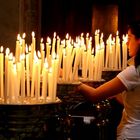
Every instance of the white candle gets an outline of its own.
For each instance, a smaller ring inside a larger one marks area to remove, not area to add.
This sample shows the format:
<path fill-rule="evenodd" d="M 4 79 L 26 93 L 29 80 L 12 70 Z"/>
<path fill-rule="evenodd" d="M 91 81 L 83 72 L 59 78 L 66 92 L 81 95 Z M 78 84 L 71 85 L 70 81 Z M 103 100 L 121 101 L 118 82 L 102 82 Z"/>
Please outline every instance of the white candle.
<path fill-rule="evenodd" d="M 10 84 L 11 80 L 11 66 L 13 62 L 12 63 L 13 55 L 14 54 L 10 53 L 9 56 L 8 64 L 7 69 L 8 67 L 7 72 L 7 95 L 10 99 L 10 90 L 11 90 L 10 86 L 11 82 Z"/>
<path fill-rule="evenodd" d="M 36 47 L 36 43 L 35 34 L 36 33 L 32 32 L 32 49 L 31 50 L 32 60 L 32 62 L 34 58 L 34 54 Z"/>
<path fill-rule="evenodd" d="M 27 94 L 28 98 L 30 95 L 30 80 L 29 67 L 29 58 L 28 47 L 26 45 L 26 80 Z"/>
<path fill-rule="evenodd" d="M 19 60 L 20 50 L 20 44 L 19 39 L 20 41 L 20 35 L 18 33 L 16 43 L 16 55 L 15 53 L 16 64 Z"/>
<path fill-rule="evenodd" d="M 44 48 L 43 37 L 41 40 L 40 46 L 41 58 L 41 72 L 44 64 L 45 54 Z"/>
<path fill-rule="evenodd" d="M 46 56 L 48 60 L 49 58 L 51 46 L 50 43 L 51 45 L 51 40 L 48 36 L 47 38 L 46 49 L 47 52 L 45 53 L 47 53 Z"/>
<path fill-rule="evenodd" d="M 32 76 L 31 83 L 31 97 L 34 97 L 35 84 L 36 72 L 36 63 L 37 63 L 35 59 L 33 62 Z"/>
<path fill-rule="evenodd" d="M 24 33 L 23 32 L 22 39 L 22 53 L 25 54 L 25 46 L 26 48 L 25 43 L 25 38 L 26 34 Z"/>
<path fill-rule="evenodd" d="M 53 87 L 53 78 L 52 69 L 50 67 L 48 75 L 48 97 L 50 101 L 52 101 Z"/>
<path fill-rule="evenodd" d="M 3 78 L 4 74 L 3 76 L 4 72 L 4 68 L 3 70 L 4 64 L 4 60 L 3 56 L 4 58 L 3 51 L 3 46 L 1 46 L 0 49 L 0 97 L 3 98 L 4 96 L 4 82 Z"/>
<path fill-rule="evenodd" d="M 42 75 L 42 96 L 44 100 L 45 101 L 46 101 L 47 91 L 48 75 L 48 63 L 44 63 L 44 65 Z"/>
<path fill-rule="evenodd" d="M 25 55 L 23 55 L 25 54 L 21 55 L 21 96 L 22 102 L 25 97 Z"/>

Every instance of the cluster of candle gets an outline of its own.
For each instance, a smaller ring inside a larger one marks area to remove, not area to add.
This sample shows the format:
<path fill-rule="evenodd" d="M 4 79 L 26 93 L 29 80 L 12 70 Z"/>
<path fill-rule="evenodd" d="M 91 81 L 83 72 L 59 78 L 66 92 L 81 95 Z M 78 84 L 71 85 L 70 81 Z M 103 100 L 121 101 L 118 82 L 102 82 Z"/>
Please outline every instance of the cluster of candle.
<path fill-rule="evenodd" d="M 116 36 L 114 39 L 111 34 L 105 44 L 103 40 L 103 32 L 101 35 L 99 30 L 95 30 L 95 45 L 93 45 L 92 37 L 87 34 L 85 39 L 83 33 L 74 40 L 67 34 L 65 39 L 61 40 L 55 33 L 52 40 L 48 36 L 46 43 L 43 42 L 43 39 L 41 39 L 40 44 L 40 50 L 36 50 L 36 41 L 35 34 L 36 33 L 32 32 L 32 41 L 30 45 L 27 45 L 25 39 L 25 32 L 22 36 L 20 35 L 17 36 L 15 55 L 13 55 L 7 47 L 5 55 L 4 54 L 4 49 L 2 46 L 0 49 L 0 96 L 1 102 L 8 103 L 40 103 L 53 102 L 57 101 L 57 83 L 73 83 L 80 80 L 89 80 L 100 81 L 102 77 L 101 78 L 103 69 L 116 70 L 120 70 L 125 68 L 127 63 L 127 48 L 126 46 L 127 36 L 123 36 L 122 49 L 121 51 L 120 39 L 117 31 Z M 80 70 L 83 72 L 80 78 L 78 72 Z M 121 62 L 121 55 L 123 60 Z M 122 50 L 122 56 L 121 54 Z"/>

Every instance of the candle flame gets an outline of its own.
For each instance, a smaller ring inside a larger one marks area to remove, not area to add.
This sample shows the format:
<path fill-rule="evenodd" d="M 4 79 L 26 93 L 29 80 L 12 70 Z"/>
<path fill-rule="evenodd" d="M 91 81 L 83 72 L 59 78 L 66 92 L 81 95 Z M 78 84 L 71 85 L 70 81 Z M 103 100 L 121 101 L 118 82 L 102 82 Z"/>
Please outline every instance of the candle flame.
<path fill-rule="evenodd" d="M 33 30 L 32 35 L 33 39 L 35 36 L 35 32 Z"/>
<path fill-rule="evenodd" d="M 67 32 L 66 37 L 67 40 L 69 38 L 69 34 Z"/>
<path fill-rule="evenodd" d="M 128 36 L 126 35 L 127 36 L 123 35 L 123 41 L 126 43 L 128 39 Z"/>
<path fill-rule="evenodd" d="M 3 53 L 3 46 L 0 47 L 0 52 Z"/>
<path fill-rule="evenodd" d="M 57 37 L 58 41 L 60 38 L 58 35 Z"/>
<path fill-rule="evenodd" d="M 56 32 L 54 32 L 54 39 L 56 36 Z"/>
<path fill-rule="evenodd" d="M 50 37 L 47 37 L 47 43 L 51 44 L 51 40 Z"/>
<path fill-rule="evenodd" d="M 38 53 L 38 58 L 40 59 L 41 58 L 41 54 L 39 50 L 38 49 L 37 55 Z"/>
<path fill-rule="evenodd" d="M 89 37 L 89 33 L 87 33 L 86 35 L 87 39 Z"/>
<path fill-rule="evenodd" d="M 25 32 L 24 34 L 23 32 L 22 38 L 24 39 L 26 36 Z"/>
<path fill-rule="evenodd" d="M 119 31 L 117 31 L 116 34 L 117 37 L 119 35 Z"/>
<path fill-rule="evenodd" d="M 41 38 L 40 42 L 43 43 L 43 38 Z"/>
<path fill-rule="evenodd" d="M 17 35 L 17 40 L 20 40 L 21 36 L 20 38 L 20 34 Z"/>
<path fill-rule="evenodd" d="M 26 47 L 25 50 L 26 48 L 26 53 L 30 52 L 29 51 L 28 45 L 26 43 Z"/>
<path fill-rule="evenodd" d="M 95 30 L 95 37 L 98 33 L 98 30 Z"/>
<path fill-rule="evenodd" d="M 81 37 L 85 36 L 84 35 L 84 33 L 81 33 Z"/>
<path fill-rule="evenodd" d="M 10 51 L 10 49 L 8 48 L 6 48 L 6 55 L 9 55 Z"/>
<path fill-rule="evenodd" d="M 65 39 L 61 41 L 61 45 L 62 43 L 65 47 Z"/>

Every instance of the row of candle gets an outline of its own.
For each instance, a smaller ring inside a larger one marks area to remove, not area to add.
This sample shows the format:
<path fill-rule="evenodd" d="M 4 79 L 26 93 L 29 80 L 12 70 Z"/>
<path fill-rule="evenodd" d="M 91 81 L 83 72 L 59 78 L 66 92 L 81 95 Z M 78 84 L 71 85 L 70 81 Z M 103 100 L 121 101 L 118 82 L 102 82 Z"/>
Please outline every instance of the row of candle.
<path fill-rule="evenodd" d="M 40 46 L 40 50 L 36 51 L 36 41 L 35 34 L 36 33 L 32 32 L 32 42 L 28 47 L 25 40 L 25 32 L 22 36 L 18 35 L 17 37 L 16 46 L 15 57 L 11 54 L 9 49 L 7 49 L 5 57 L 1 46 L 0 53 L 0 97 L 4 99 L 5 102 L 12 103 L 16 101 L 20 97 L 22 104 L 25 97 L 30 97 L 37 102 L 41 100 L 45 102 L 47 98 L 50 101 L 55 101 L 57 96 L 56 94 L 57 88 L 57 83 L 60 82 L 66 83 L 67 82 L 72 82 L 80 80 L 94 80 L 98 81 L 101 80 L 102 73 L 103 69 L 113 69 L 117 70 L 126 67 L 127 55 L 127 51 L 126 42 L 127 36 L 123 36 L 122 51 L 123 60 L 121 66 L 121 58 L 120 51 L 121 53 L 120 43 L 120 39 L 117 31 L 116 38 L 112 38 L 111 34 L 107 40 L 106 46 L 103 40 L 103 32 L 100 36 L 100 31 L 96 29 L 95 34 L 95 47 L 93 46 L 92 41 L 92 37 L 89 37 L 89 34 L 87 34 L 85 39 L 83 34 L 77 37 L 75 41 L 67 34 L 65 39 L 61 40 L 57 35 L 57 38 L 55 32 L 52 41 L 48 36 L 46 44 L 41 38 Z M 79 79 L 78 71 L 80 68 L 82 71 L 82 78 Z M 115 60 L 115 63 L 112 61 Z M 2 74 L 5 73 L 5 75 Z"/>

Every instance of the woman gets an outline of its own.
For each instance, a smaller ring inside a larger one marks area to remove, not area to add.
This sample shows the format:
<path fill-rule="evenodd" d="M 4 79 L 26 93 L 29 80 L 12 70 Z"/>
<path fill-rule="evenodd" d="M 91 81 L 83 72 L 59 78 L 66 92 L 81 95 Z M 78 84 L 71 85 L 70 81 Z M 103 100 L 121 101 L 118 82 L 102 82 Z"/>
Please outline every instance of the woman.
<path fill-rule="evenodd" d="M 124 106 L 122 118 L 120 123 L 117 129 L 117 140 L 140 140 L 140 22 L 136 22 L 131 24 L 130 24 L 128 28 L 128 40 L 127 44 L 129 52 L 129 56 L 131 57 L 128 64 L 129 66 L 124 70 L 118 74 L 115 78 L 104 84 L 95 89 L 96 88 L 94 88 L 82 83 L 77 87 L 77 90 L 93 102 L 97 102 L 108 98 L 114 96 L 119 95 L 119 93 L 122 93 L 122 98 Z"/>

